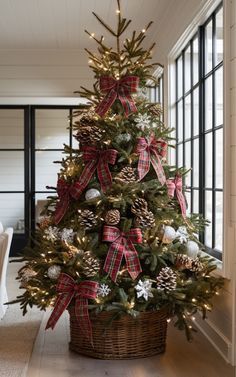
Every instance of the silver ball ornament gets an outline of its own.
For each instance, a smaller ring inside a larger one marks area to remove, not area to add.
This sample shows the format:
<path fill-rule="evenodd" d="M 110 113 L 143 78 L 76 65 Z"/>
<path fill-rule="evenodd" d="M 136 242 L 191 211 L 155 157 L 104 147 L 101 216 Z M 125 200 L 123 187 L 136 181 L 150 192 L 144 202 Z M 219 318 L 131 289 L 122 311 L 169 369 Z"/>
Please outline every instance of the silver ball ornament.
<path fill-rule="evenodd" d="M 167 225 L 166 227 L 165 225 L 163 239 L 162 238 L 162 243 L 168 244 L 172 242 L 176 237 L 176 232 L 174 228 L 170 226 Z"/>
<path fill-rule="evenodd" d="M 87 190 L 85 194 L 85 198 L 87 201 L 100 197 L 101 195 L 100 191 L 96 189 L 92 188 L 92 189 Z"/>
<path fill-rule="evenodd" d="M 48 277 L 53 280 L 57 280 L 61 272 L 61 267 L 58 265 L 53 265 L 49 267 L 47 273 Z"/>
<path fill-rule="evenodd" d="M 199 250 L 199 246 L 198 245 L 195 241 L 190 240 L 186 243 L 187 255 L 192 258 L 196 258 L 198 254 Z"/>

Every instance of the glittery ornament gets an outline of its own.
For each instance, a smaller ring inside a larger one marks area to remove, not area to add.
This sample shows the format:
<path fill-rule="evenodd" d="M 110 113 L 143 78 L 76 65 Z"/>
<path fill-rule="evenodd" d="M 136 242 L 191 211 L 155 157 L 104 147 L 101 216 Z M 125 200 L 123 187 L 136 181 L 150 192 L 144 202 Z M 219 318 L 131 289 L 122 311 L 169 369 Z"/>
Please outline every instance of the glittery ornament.
<path fill-rule="evenodd" d="M 101 194 L 99 190 L 93 188 L 88 190 L 87 190 L 85 194 L 85 198 L 87 201 L 95 199 L 101 196 Z"/>
<path fill-rule="evenodd" d="M 60 237 L 62 241 L 66 241 L 70 243 L 72 243 L 74 238 L 75 233 L 73 229 L 69 228 L 63 228 L 60 233 Z"/>
<path fill-rule="evenodd" d="M 48 240 L 53 242 L 58 239 L 59 235 L 59 231 L 57 227 L 55 227 L 49 226 L 48 228 L 44 230 L 44 237 Z"/>
<path fill-rule="evenodd" d="M 152 282 L 150 280 L 146 279 L 145 281 L 139 280 L 137 286 L 136 284 L 135 289 L 137 292 L 137 296 L 138 298 L 143 297 L 147 301 L 149 297 L 153 298 L 153 293 L 151 292 L 152 286 Z"/>
<path fill-rule="evenodd" d="M 168 244 L 172 242 L 176 237 L 176 232 L 174 228 L 170 226 L 166 225 L 164 228 L 164 233 L 162 241 L 162 243 Z"/>
<path fill-rule="evenodd" d="M 144 113 L 146 114 L 140 114 L 136 117 L 135 117 L 134 121 L 136 122 L 136 126 L 142 130 L 143 130 L 148 127 L 150 126 L 151 118 L 148 114 Z"/>
<path fill-rule="evenodd" d="M 182 245 L 182 243 L 186 243 L 189 237 L 187 230 L 185 226 L 181 226 L 177 229 L 176 234 L 176 239 L 177 237 L 179 241 Z"/>
<path fill-rule="evenodd" d="M 52 280 L 57 280 L 61 272 L 61 267 L 58 265 L 53 265 L 48 268 L 47 273 L 48 277 Z"/>
<path fill-rule="evenodd" d="M 199 251 L 199 247 L 197 243 L 195 241 L 189 240 L 186 244 L 187 255 L 193 258 L 196 258 Z"/>

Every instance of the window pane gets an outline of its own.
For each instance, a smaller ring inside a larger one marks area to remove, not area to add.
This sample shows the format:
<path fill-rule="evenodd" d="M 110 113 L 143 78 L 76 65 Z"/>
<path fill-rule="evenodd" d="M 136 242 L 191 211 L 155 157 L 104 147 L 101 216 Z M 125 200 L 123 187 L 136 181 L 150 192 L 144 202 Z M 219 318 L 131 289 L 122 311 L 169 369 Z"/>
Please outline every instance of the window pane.
<path fill-rule="evenodd" d="M 190 45 L 186 50 L 184 56 L 185 61 L 184 59 L 185 64 L 184 65 L 185 69 L 184 82 L 185 93 L 190 90 L 191 84 L 191 60 L 190 58 L 191 54 Z"/>
<path fill-rule="evenodd" d="M 0 154 L 0 191 L 24 191 L 24 151 L 1 151 Z"/>
<path fill-rule="evenodd" d="M 205 80 L 205 129 L 211 129 L 212 127 L 212 76 L 209 77 L 209 78 Z"/>
<path fill-rule="evenodd" d="M 210 191 L 206 191 L 205 194 L 205 217 L 209 222 L 210 220 L 210 225 L 205 227 L 205 242 L 206 246 L 211 247 L 212 247 L 212 192 Z"/>
<path fill-rule="evenodd" d="M 199 191 L 197 190 L 193 190 L 193 194 L 192 192 L 193 198 L 193 207 L 192 212 L 195 213 L 199 213 Z"/>
<path fill-rule="evenodd" d="M 183 74 L 182 69 L 183 71 L 182 62 L 182 55 L 177 61 L 177 98 L 180 98 L 182 96 L 183 92 L 183 80 L 182 82 L 183 78 Z"/>
<path fill-rule="evenodd" d="M 199 135 L 199 90 L 197 87 L 193 92 L 193 130 L 194 136 Z"/>
<path fill-rule="evenodd" d="M 5 228 L 9 227 L 13 227 L 15 233 L 24 233 L 24 194 L 6 193 L 8 194 L 0 193 L 0 197 L 1 219 L 2 224 L 3 222 L 3 227 Z"/>
<path fill-rule="evenodd" d="M 190 169 L 191 167 L 191 142 L 189 141 L 184 144 L 185 150 L 185 167 L 186 169 Z M 188 174 L 185 175 L 185 185 L 187 186 L 191 186 L 191 171 L 189 171 Z"/>
<path fill-rule="evenodd" d="M 182 100 L 177 104 L 178 114 L 178 142 L 181 142 L 183 139 L 183 104 Z"/>
<path fill-rule="evenodd" d="M 0 109 L 0 148 L 23 149 L 24 147 L 24 110 L 14 109 Z"/>
<path fill-rule="evenodd" d="M 60 161 L 62 158 L 62 153 L 58 151 L 57 152 L 47 151 L 39 151 L 37 152 L 36 153 L 36 191 L 45 191 L 47 185 L 55 187 L 57 182 L 57 174 L 60 169 L 61 165 L 59 164 L 54 164 L 53 161 Z"/>
<path fill-rule="evenodd" d="M 220 129 L 215 131 L 215 145 L 216 149 L 215 156 L 215 184 L 216 188 L 223 188 L 223 129 Z"/>
<path fill-rule="evenodd" d="M 191 193 L 190 191 L 186 191 L 184 192 L 187 203 L 187 210 L 186 212 L 188 216 L 191 212 Z"/>
<path fill-rule="evenodd" d="M 36 129 L 36 149 L 63 149 L 63 143 L 69 144 L 69 130 L 66 128 L 69 127 L 69 119 L 68 121 L 69 112 L 68 110 L 60 109 L 41 109 L 36 111 L 35 117 Z"/>
<path fill-rule="evenodd" d="M 209 72 L 212 68 L 212 21 L 211 21 L 206 25 L 205 30 L 205 68 L 205 73 Z"/>
<path fill-rule="evenodd" d="M 195 139 L 193 142 L 193 186 L 195 187 L 199 187 L 199 139 Z"/>
<path fill-rule="evenodd" d="M 183 144 L 179 144 L 177 148 L 178 148 L 178 167 L 182 167 L 183 165 Z"/>
<path fill-rule="evenodd" d="M 212 186 L 212 133 L 210 133 L 205 135 L 205 187 L 211 188 Z"/>
<path fill-rule="evenodd" d="M 184 128 L 185 132 L 185 140 L 190 138 L 191 136 L 191 98 L 189 94 L 185 99 L 185 124 Z"/>
<path fill-rule="evenodd" d="M 198 37 L 196 37 L 193 41 L 193 85 L 195 85 L 199 80 L 199 59 L 198 42 Z"/>
<path fill-rule="evenodd" d="M 220 67 L 215 73 L 215 97 L 216 101 L 215 106 L 215 126 L 218 126 L 223 124 L 223 67 Z"/>
<path fill-rule="evenodd" d="M 215 217 L 216 215 L 215 222 L 215 248 L 221 251 L 223 249 L 222 245 L 223 241 L 223 193 L 221 192 L 216 192 L 215 199 L 215 210 L 216 212 Z"/>
<path fill-rule="evenodd" d="M 223 61 L 223 8 L 222 8 L 217 12 L 216 17 L 216 56 L 215 61 L 216 65 Z"/>

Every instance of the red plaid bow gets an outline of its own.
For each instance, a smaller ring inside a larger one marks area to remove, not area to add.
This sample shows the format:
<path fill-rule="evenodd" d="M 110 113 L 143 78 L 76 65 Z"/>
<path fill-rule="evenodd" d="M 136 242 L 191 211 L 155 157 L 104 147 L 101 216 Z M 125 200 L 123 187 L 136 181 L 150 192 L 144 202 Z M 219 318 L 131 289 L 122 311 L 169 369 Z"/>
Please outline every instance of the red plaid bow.
<path fill-rule="evenodd" d="M 130 229 L 130 231 L 126 233 L 122 232 L 117 228 L 112 226 L 104 226 L 103 237 L 103 241 L 112 242 L 112 244 L 109 249 L 104 266 L 104 270 L 110 275 L 111 279 L 115 282 L 118 274 L 123 256 L 125 257 L 127 267 L 130 275 L 132 279 L 136 278 L 142 270 L 141 267 L 137 252 L 133 244 L 134 243 L 142 243 L 142 234 L 140 229 L 136 228 Z"/>
<path fill-rule="evenodd" d="M 57 185 L 57 190 L 59 198 L 59 202 L 57 204 L 54 218 L 57 225 L 66 213 L 71 197 L 75 199 L 78 199 L 88 184 L 97 168 L 98 178 L 100 182 L 102 191 L 106 191 L 110 186 L 112 182 L 112 177 L 109 169 L 108 164 L 114 165 L 118 153 L 116 150 L 112 149 L 102 151 L 98 150 L 94 147 L 85 146 L 83 149 L 83 159 L 86 164 L 84 169 L 78 181 L 71 185 L 67 184 L 63 179 L 59 179 Z"/>
<path fill-rule="evenodd" d="M 175 192 L 176 194 L 176 196 L 179 202 L 181 209 L 181 210 L 183 217 L 186 217 L 186 204 L 184 196 L 182 192 L 182 177 L 178 175 L 173 179 L 168 179 L 166 182 L 167 187 L 168 191 L 168 195 L 171 197 L 174 197 Z"/>
<path fill-rule="evenodd" d="M 74 280 L 72 277 L 64 273 L 61 273 L 56 287 L 58 294 L 57 300 L 56 300 L 53 311 L 46 325 L 46 329 L 51 328 L 53 329 L 62 314 L 66 309 L 70 303 L 73 298 L 75 299 L 75 314 L 82 332 L 86 335 L 92 344 L 92 329 L 88 311 L 88 299 L 95 299 L 97 294 L 97 290 L 99 285 L 97 282 L 91 281 L 84 281 L 78 284 Z"/>
<path fill-rule="evenodd" d="M 76 183 L 70 185 L 63 179 L 59 178 L 57 184 L 57 191 L 59 199 L 59 202 L 57 203 L 54 218 L 55 224 L 58 224 L 61 220 L 65 214 L 69 205 L 70 199 L 70 197 L 73 197 L 74 199 L 78 199 L 75 192 L 74 193 L 74 188 L 73 188 Z"/>
<path fill-rule="evenodd" d="M 136 149 L 137 153 L 140 155 L 138 165 L 138 170 L 139 178 L 141 181 L 150 170 L 150 163 L 151 163 L 156 173 L 159 180 L 162 185 L 166 182 L 165 174 L 162 166 L 160 157 L 165 157 L 167 150 L 167 144 L 162 140 L 156 140 L 154 135 L 151 135 L 149 141 L 143 137 L 138 138 L 138 143 Z"/>
<path fill-rule="evenodd" d="M 100 79 L 100 90 L 104 93 L 106 93 L 106 95 L 99 104 L 96 109 L 96 113 L 101 117 L 105 115 L 105 114 L 113 104 L 118 97 L 125 111 L 125 115 L 128 116 L 132 112 L 136 112 L 137 109 L 133 100 L 130 93 L 136 92 L 139 82 L 139 77 L 135 76 L 126 76 L 118 80 L 117 80 L 110 76 L 102 76 Z"/>

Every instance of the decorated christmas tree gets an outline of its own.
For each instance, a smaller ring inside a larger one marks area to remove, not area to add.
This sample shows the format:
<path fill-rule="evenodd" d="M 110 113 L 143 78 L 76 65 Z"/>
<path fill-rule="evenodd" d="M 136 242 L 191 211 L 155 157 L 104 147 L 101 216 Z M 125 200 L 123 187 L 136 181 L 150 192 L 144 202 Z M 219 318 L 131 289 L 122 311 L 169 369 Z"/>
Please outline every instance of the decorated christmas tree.
<path fill-rule="evenodd" d="M 79 147 L 73 149 L 66 144 L 57 183 L 56 196 L 48 197 L 48 203 L 42 214 L 41 219 L 30 243 L 25 249 L 23 259 L 25 265 L 19 270 L 19 279 L 24 293 L 17 298 L 25 314 L 28 306 L 36 305 L 41 310 L 54 306 L 46 328 L 53 328 L 65 309 L 73 308 L 81 336 L 94 346 L 93 318 L 104 312 L 112 313 L 108 328 L 116 318 L 128 315 L 135 323 L 143 313 L 156 313 L 164 309 L 166 314 L 165 321 L 173 318 L 177 327 L 186 331 L 187 338 L 191 340 L 193 315 L 199 310 L 205 319 L 208 310 L 212 307 L 211 300 L 222 285 L 222 281 L 211 274 L 215 267 L 214 260 L 203 253 L 204 248 L 199 241 L 199 233 L 204 230 L 206 223 L 198 214 L 186 215 L 187 204 L 184 193 L 184 181 L 187 169 L 167 165 L 167 147 L 171 140 L 171 131 L 161 121 L 161 108 L 159 104 L 149 102 L 145 94 L 145 89 L 150 82 L 156 83 L 153 73 L 156 64 L 150 62 L 154 45 L 147 49 L 142 47 L 151 22 L 141 32 L 133 32 L 130 38 L 123 38 L 131 21 L 122 17 L 118 0 L 116 30 L 105 23 L 97 14 L 93 15 L 116 40 L 116 49 L 107 46 L 103 37 L 97 38 L 93 33 L 85 32 L 98 44 L 97 54 L 88 51 L 89 64 L 94 73 L 95 83 L 92 90 L 81 88 L 80 95 L 88 99 L 88 105 L 73 112 L 73 133 Z"/>

